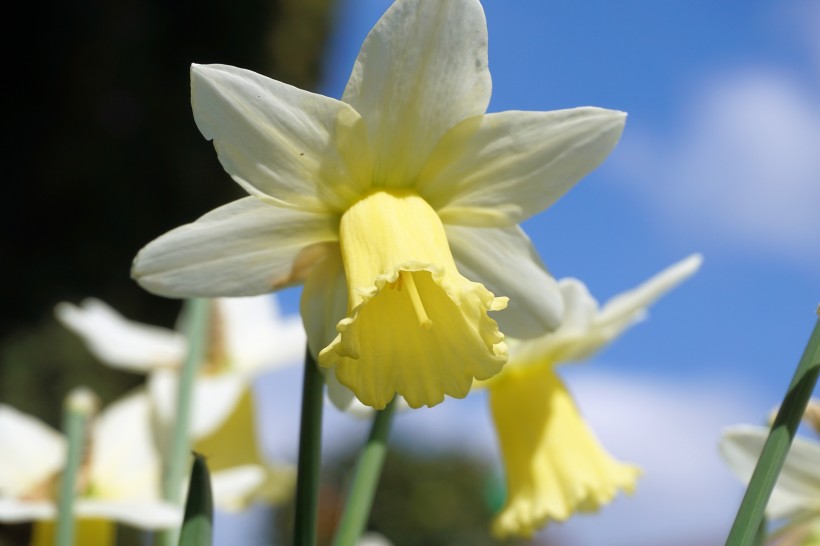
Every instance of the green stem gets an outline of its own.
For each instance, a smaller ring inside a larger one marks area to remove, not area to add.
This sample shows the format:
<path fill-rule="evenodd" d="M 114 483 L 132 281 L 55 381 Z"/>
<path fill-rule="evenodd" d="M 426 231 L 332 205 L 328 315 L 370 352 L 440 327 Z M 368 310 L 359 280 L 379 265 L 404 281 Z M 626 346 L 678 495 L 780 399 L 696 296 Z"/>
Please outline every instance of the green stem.
<path fill-rule="evenodd" d="M 324 378 L 309 350 L 306 348 L 301 415 L 295 508 L 294 546 L 315 546 L 317 542 L 317 530 L 320 464 L 321 464 L 321 438 Z"/>
<path fill-rule="evenodd" d="M 183 309 L 188 351 L 180 373 L 178 385 L 176 417 L 170 442 L 170 449 L 167 457 L 163 485 L 163 495 L 166 500 L 181 505 L 182 495 L 182 483 L 190 463 L 190 443 L 189 432 L 194 384 L 199 366 L 205 359 L 210 303 L 208 299 L 190 299 L 185 302 Z M 159 533 L 159 545 L 164 546 L 171 546 L 175 544 L 179 532 L 176 528 Z"/>
<path fill-rule="evenodd" d="M 66 399 L 63 415 L 63 431 L 67 439 L 68 447 L 66 463 L 62 473 L 58 501 L 58 511 L 55 541 L 55 546 L 72 546 L 74 542 L 75 523 L 73 510 L 78 474 L 82 463 L 86 437 L 86 426 L 89 419 L 96 409 L 97 404 L 96 397 L 87 388 L 81 387 L 70 392 Z"/>
<path fill-rule="evenodd" d="M 395 398 L 385 409 L 376 412 L 368 440 L 359 456 L 347 502 L 340 522 L 334 542 L 334 546 L 355 546 L 366 526 L 381 473 L 387 450 L 387 442 L 395 406 Z"/>
<path fill-rule="evenodd" d="M 753 544 L 764 516 L 765 508 L 772 491 L 812 392 L 820 374 L 820 321 L 818 321 L 810 338 L 785 397 L 781 405 L 750 481 L 733 525 L 726 542 L 726 546 L 748 546 Z"/>

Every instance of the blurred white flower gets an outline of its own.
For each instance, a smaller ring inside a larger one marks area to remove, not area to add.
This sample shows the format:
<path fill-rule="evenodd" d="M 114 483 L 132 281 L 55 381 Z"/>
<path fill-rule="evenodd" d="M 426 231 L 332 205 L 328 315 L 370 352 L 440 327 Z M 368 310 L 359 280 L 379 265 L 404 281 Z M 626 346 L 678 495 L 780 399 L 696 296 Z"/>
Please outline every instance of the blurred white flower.
<path fill-rule="evenodd" d="M 305 334 L 299 316 L 282 317 L 273 296 L 266 295 L 257 297 L 212 299 L 206 354 L 194 384 L 190 429 L 192 448 L 207 457 L 214 479 L 214 499 L 216 507 L 227 510 L 237 510 L 256 500 L 276 502 L 289 496 L 294 482 L 294 469 L 288 465 L 272 465 L 261 456 L 256 433 L 256 416 L 251 381 L 257 374 L 300 363 L 303 359 L 306 343 Z M 170 437 L 175 419 L 179 369 L 187 351 L 186 337 L 179 331 L 131 322 L 100 300 L 87 299 L 79 307 L 69 303 L 56 305 L 55 314 L 62 323 L 82 338 L 91 352 L 104 363 L 115 367 L 148 374 L 147 383 L 156 430 L 154 440 L 163 453 Z"/>
<path fill-rule="evenodd" d="M 767 517 L 782 524 L 769 538 L 771 543 L 780 546 L 820 546 L 820 442 L 798 435 L 793 442 L 766 508 Z M 749 482 L 769 433 L 769 427 L 748 425 L 736 425 L 725 429 L 720 444 L 720 451 L 732 471 L 745 483 Z M 820 408 L 820 401 L 813 401 L 810 407 L 814 413 Z"/>
<path fill-rule="evenodd" d="M 151 438 L 149 400 L 143 389 L 108 406 L 91 424 L 88 449 L 79 475 L 75 514 L 82 521 L 96 519 L 115 521 L 146 529 L 162 529 L 179 525 L 182 513 L 180 508 L 162 500 L 160 492 L 161 462 Z M 36 419 L 9 406 L 0 404 L 0 521 L 6 523 L 51 520 L 56 517 L 57 483 L 67 455 L 67 446 L 64 436 Z"/>

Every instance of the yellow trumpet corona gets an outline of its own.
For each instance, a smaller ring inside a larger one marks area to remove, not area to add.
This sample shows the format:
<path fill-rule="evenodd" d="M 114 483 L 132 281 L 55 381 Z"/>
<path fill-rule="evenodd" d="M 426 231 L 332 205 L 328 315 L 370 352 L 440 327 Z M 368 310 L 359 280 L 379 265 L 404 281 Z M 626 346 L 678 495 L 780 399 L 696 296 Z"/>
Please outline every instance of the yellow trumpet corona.
<path fill-rule="evenodd" d="M 411 407 L 439 403 L 445 395 L 462 397 L 467 394 L 474 378 L 486 379 L 499 372 L 507 358 L 507 349 L 497 325 L 486 313 L 506 308 L 507 298 L 495 296 L 481 284 L 469 281 L 458 273 L 441 220 L 426 201 L 412 192 L 404 190 L 379 190 L 368 195 L 350 207 L 340 219 L 340 246 L 348 287 L 348 315 L 337 325 L 338 335 L 319 355 L 320 366 L 334 368 L 339 381 L 353 389 L 362 402 L 375 408 L 383 408 L 399 391 Z"/>

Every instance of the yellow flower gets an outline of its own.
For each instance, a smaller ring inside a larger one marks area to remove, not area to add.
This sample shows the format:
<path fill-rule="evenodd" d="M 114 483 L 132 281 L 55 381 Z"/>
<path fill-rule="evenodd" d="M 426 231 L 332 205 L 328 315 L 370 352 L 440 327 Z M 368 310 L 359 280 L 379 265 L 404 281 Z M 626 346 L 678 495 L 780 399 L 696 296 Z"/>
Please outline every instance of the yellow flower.
<path fill-rule="evenodd" d="M 193 115 L 205 138 L 212 139 L 224 169 L 251 195 L 222 207 L 153 241 L 138 253 L 131 273 L 143 287 L 157 294 L 176 297 L 254 295 L 303 282 L 302 311 L 310 349 L 322 367 L 336 372 L 328 375 L 333 397 L 336 378 L 368 406 L 381 409 L 398 393 L 413 407 L 438 404 L 446 396 L 465 397 L 474 379 L 487 379 L 497 373 L 508 358 L 502 332 L 524 339 L 559 327 L 564 310 L 556 287 L 518 223 L 549 206 L 606 157 L 621 135 L 625 114 L 591 107 L 541 113 L 514 111 L 486 114 L 491 89 L 484 13 L 478 0 L 397 0 L 365 39 L 341 101 L 303 91 L 243 69 L 220 65 L 194 65 L 191 70 Z M 510 305 L 493 320 L 487 313 L 505 308 Z"/>
<path fill-rule="evenodd" d="M 490 403 L 507 473 L 508 500 L 493 524 L 493 532 L 500 536 L 516 535 L 530 537 L 549 520 L 565 521 L 576 510 L 587 512 L 594 511 L 611 500 L 619 490 L 632 491 L 639 472 L 636 467 L 617 462 L 601 447 L 593 433 L 581 416 L 568 391 L 549 364 L 505 370 L 490 389 Z"/>
<path fill-rule="evenodd" d="M 555 365 L 588 357 L 645 315 L 647 306 L 664 293 L 691 275 L 699 268 L 701 257 L 694 255 L 670 267 L 635 289 L 616 296 L 601 309 L 580 281 L 564 278 L 559 283 L 566 307 L 565 323 L 555 332 L 527 341 L 511 341 L 511 360 L 500 374 L 488 382 L 490 404 L 506 471 L 507 501 L 493 524 L 493 532 L 500 536 L 530 536 L 550 521 L 564 521 L 577 511 L 595 511 L 612 500 L 619 490 L 632 491 L 640 471 L 636 467 L 618 462 L 605 451 L 581 416 L 569 393 L 554 371 Z"/>

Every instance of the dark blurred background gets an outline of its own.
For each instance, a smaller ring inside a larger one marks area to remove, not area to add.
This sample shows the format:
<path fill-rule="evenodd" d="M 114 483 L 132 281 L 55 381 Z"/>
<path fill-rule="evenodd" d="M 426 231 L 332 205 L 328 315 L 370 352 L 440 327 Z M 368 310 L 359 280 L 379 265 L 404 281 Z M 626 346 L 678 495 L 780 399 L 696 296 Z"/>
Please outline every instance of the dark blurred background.
<path fill-rule="evenodd" d="M 130 318 L 144 322 L 172 326 L 179 311 L 179 302 L 151 296 L 129 278 L 130 263 L 137 251 L 155 237 L 243 194 L 222 170 L 210 143 L 197 131 L 190 109 L 189 67 L 192 62 L 235 64 L 309 90 L 316 85 L 333 15 L 333 0 L 168 1 L 164 0 L 80 0 L 69 2 L 20 2 L 11 7 L 3 36 L 6 65 L 5 163 L 7 167 L 0 247 L 2 251 L 2 297 L 0 301 L 0 400 L 58 427 L 62 398 L 74 385 L 89 385 L 106 403 L 141 382 L 143 377 L 114 370 L 95 362 L 76 337 L 54 321 L 51 311 L 57 302 L 99 297 Z M 0 526 L 0 546 L 28 543 L 28 525 Z"/>
<path fill-rule="evenodd" d="M 54 322 L 51 309 L 58 301 L 99 297 L 131 319 L 171 326 L 179 310 L 179 302 L 151 296 L 129 278 L 130 263 L 137 251 L 155 237 L 245 193 L 222 170 L 211 145 L 197 131 L 190 108 L 189 67 L 191 63 L 225 63 L 247 68 L 306 89 L 315 88 L 333 17 L 333 0 L 168 1 L 164 0 L 81 0 L 50 4 L 18 3 L 12 20 L 22 35 L 4 48 L 13 63 L 5 84 L 10 91 L 6 117 L 7 191 L 2 221 L 3 281 L 0 314 L 0 400 L 56 424 L 61 398 L 74 384 L 90 384 L 106 401 L 140 381 L 138 377 L 122 374 L 94 363 L 75 337 Z"/>

